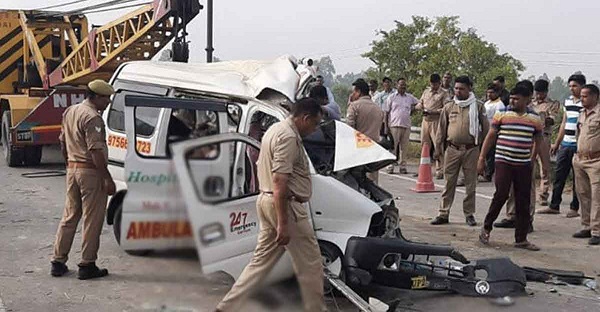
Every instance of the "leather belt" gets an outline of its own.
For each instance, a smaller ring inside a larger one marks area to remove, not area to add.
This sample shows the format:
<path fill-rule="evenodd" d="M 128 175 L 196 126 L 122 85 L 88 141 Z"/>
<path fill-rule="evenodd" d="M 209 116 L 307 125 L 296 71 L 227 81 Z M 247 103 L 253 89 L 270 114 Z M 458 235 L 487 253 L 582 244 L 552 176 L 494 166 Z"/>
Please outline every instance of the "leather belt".
<path fill-rule="evenodd" d="M 74 169 L 78 168 L 89 169 L 96 169 L 96 167 L 95 165 L 91 163 L 81 162 L 68 162 L 67 167 L 67 168 Z"/>
<path fill-rule="evenodd" d="M 477 145 L 473 144 L 459 145 L 449 142 L 449 145 L 455 148 L 455 149 L 462 150 L 469 150 L 475 147 L 477 147 Z"/>
<path fill-rule="evenodd" d="M 580 160 L 591 160 L 595 159 L 600 158 L 600 151 L 595 151 L 597 152 L 591 152 L 587 153 L 579 152 L 577 154 Z"/>
<path fill-rule="evenodd" d="M 304 201 L 300 201 L 296 196 L 293 195 L 288 197 L 289 200 L 294 201 L 300 203 L 304 203 Z M 267 191 L 260 191 L 260 193 L 266 196 L 273 197 L 273 192 Z"/>

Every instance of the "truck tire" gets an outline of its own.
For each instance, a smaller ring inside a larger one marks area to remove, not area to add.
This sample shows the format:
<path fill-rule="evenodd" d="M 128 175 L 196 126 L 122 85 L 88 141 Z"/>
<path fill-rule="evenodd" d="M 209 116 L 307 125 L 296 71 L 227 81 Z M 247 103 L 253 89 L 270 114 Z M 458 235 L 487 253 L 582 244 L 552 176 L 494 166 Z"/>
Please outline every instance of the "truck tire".
<path fill-rule="evenodd" d="M 9 137 L 11 122 L 11 114 L 8 110 L 3 113 L 2 118 L 2 131 L 1 135 L 2 147 L 3 152 L 6 162 L 9 167 L 14 167 L 22 165 L 24 159 L 24 155 L 23 150 L 15 149 L 15 148 L 10 141 Z"/>
<path fill-rule="evenodd" d="M 115 238 L 118 244 L 120 245 L 121 232 L 122 214 L 122 201 L 117 208 L 114 215 L 113 226 L 113 230 Z M 128 254 L 134 256 L 145 256 L 152 252 L 150 251 L 152 250 L 123 250 Z"/>
<path fill-rule="evenodd" d="M 31 146 L 25 148 L 24 159 L 25 165 L 30 166 L 36 166 L 40 164 L 41 163 L 43 147 L 41 146 Z"/>

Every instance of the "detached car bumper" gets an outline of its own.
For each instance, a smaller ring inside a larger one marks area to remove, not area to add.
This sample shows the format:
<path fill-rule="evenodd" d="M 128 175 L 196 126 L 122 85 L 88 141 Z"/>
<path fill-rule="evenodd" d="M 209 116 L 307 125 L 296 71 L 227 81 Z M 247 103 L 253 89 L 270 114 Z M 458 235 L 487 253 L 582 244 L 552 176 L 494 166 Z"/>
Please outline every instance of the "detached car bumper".
<path fill-rule="evenodd" d="M 410 242 L 402 237 L 392 238 L 352 237 L 348 242 L 345 254 L 345 271 L 347 284 L 357 290 L 366 289 L 370 286 L 382 286 L 406 289 L 419 289 L 451 291 L 468 296 L 483 296 L 496 297 L 521 294 L 525 294 L 526 278 L 525 273 L 522 268 L 516 265 L 509 258 L 488 259 L 469 261 L 455 249 L 449 246 L 443 246 Z"/>

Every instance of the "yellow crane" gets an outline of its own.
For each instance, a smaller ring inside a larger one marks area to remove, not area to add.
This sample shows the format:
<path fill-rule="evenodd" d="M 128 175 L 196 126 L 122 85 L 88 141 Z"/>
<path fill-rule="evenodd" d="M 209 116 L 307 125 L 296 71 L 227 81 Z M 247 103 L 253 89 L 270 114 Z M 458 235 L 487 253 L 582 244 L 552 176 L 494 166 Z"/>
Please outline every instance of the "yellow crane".
<path fill-rule="evenodd" d="M 37 10 L 0 10 L 0 114 L 2 121 L 0 137 L 5 160 L 9 166 L 36 165 L 41 162 L 42 146 L 57 144 L 62 114 L 68 106 L 80 102 L 83 98 L 85 85 L 96 78 L 108 80 L 121 63 L 136 60 L 149 60 L 174 38 L 174 60 L 187 61 L 186 25 L 198 14 L 202 7 L 197 0 L 154 0 L 125 15 L 105 25 L 88 30 L 88 21 L 83 13 L 99 13 L 111 6 L 120 5 L 137 0 L 113 0 L 105 3 L 67 12 L 57 12 Z"/>

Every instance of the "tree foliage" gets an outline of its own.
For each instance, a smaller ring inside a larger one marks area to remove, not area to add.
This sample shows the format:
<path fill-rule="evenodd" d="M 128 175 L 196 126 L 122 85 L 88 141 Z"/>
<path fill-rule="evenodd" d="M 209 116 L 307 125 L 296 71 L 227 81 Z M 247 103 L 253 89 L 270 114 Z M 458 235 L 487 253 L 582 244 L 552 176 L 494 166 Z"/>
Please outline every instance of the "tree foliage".
<path fill-rule="evenodd" d="M 347 109 L 348 99 L 352 91 L 352 89 L 351 84 L 339 83 L 335 83 L 332 88 L 331 90 L 334 96 L 336 102 L 340 107 L 341 112 L 342 112 L 345 117 L 345 114 Z"/>
<path fill-rule="evenodd" d="M 395 80 L 400 77 L 407 78 L 409 89 L 415 96 L 419 96 L 428 84 L 429 76 L 433 73 L 442 73 L 449 71 L 453 73 L 455 77 L 459 75 L 468 75 L 474 82 L 475 93 L 480 96 L 484 93 L 487 84 L 499 75 L 504 75 L 508 86 L 516 83 L 519 72 L 524 70 L 522 63 L 508 54 L 500 54 L 496 45 L 485 40 L 477 34 L 475 29 L 462 30 L 459 26 L 459 18 L 456 16 L 431 19 L 413 15 L 411 24 L 405 24 L 396 20 L 396 28 L 389 31 L 380 30 L 381 39 L 373 41 L 371 50 L 363 55 L 373 61 L 377 67 L 367 70 L 367 77 L 380 80 L 386 75 Z"/>
<path fill-rule="evenodd" d="M 332 60 L 330 56 L 326 56 L 321 58 L 318 60 L 314 60 L 314 65 L 317 66 L 318 74 L 322 75 L 324 79 L 324 86 L 330 87 L 333 85 L 336 72 L 335 67 Z"/>
<path fill-rule="evenodd" d="M 567 83 L 562 77 L 558 76 L 556 76 L 549 85 L 549 91 L 548 95 L 551 99 L 559 101 L 563 103 L 565 99 L 567 99 L 570 95 L 571 94 Z"/>

